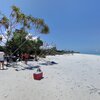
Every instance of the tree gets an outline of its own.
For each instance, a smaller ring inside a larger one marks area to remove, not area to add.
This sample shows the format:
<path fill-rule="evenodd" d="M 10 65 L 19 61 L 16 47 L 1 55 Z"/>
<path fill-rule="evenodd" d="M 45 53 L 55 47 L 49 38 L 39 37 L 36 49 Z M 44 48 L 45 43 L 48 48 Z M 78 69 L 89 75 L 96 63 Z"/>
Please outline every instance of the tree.
<path fill-rule="evenodd" d="M 32 17 L 34 16 L 28 15 L 27 15 L 21 12 L 20 8 L 19 8 L 15 6 L 10 7 L 12 8 L 12 10 L 9 16 L 10 17 L 8 17 L 3 14 L 1 14 L 0 25 L 0 34 L 4 36 L 7 40 L 7 42 L 5 46 L 6 48 L 7 46 L 7 45 L 12 43 L 13 40 L 13 42 L 15 42 L 15 41 L 14 39 L 21 34 L 23 35 L 23 31 L 25 33 L 29 33 L 29 30 L 36 30 L 37 33 L 47 34 L 49 32 L 49 28 L 48 27 L 45 23 L 43 19 Z M 10 40 L 12 39 L 12 40 L 11 42 Z M 6 52 L 7 54 L 7 49 Z M 6 31 L 6 35 L 5 33 Z M 17 34 L 18 32 L 18 36 Z M 14 36 L 15 35 L 17 36 Z"/>
<path fill-rule="evenodd" d="M 35 60 L 37 60 L 37 55 L 39 55 L 41 51 L 40 49 L 41 48 L 39 47 L 43 45 L 43 41 L 39 38 L 38 38 L 34 40 L 30 39 L 32 40 L 27 40 L 26 37 L 28 33 L 27 33 L 23 31 L 22 30 L 20 34 L 20 31 L 17 30 L 17 31 L 13 33 L 13 38 L 9 41 L 7 43 L 7 50 L 9 53 L 7 54 L 11 54 L 10 53 L 14 55 L 20 55 L 24 53 L 33 54 L 35 55 Z"/>

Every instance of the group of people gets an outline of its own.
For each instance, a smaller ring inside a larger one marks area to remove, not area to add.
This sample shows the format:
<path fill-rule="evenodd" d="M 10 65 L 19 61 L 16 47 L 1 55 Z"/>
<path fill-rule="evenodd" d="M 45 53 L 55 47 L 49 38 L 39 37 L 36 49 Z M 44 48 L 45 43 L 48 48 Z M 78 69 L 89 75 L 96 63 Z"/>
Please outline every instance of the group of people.
<path fill-rule="evenodd" d="M 5 54 L 3 51 L 0 51 L 0 69 L 4 69 L 4 66 Z M 21 55 L 21 59 L 25 61 L 25 63 L 26 65 L 29 57 L 29 54 L 25 53 Z M 6 58 L 8 64 L 8 62 L 9 62 Z"/>

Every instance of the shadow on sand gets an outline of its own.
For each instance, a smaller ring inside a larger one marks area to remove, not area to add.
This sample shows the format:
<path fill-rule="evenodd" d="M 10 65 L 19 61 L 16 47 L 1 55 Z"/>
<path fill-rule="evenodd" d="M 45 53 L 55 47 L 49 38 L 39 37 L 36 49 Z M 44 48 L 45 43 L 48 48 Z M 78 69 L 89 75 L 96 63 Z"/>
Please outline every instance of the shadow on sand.
<path fill-rule="evenodd" d="M 38 63 L 40 64 L 35 66 L 33 65 L 27 64 L 27 66 L 23 67 L 24 66 L 17 64 L 19 63 L 13 63 L 6 65 L 7 69 L 10 67 L 11 67 L 15 69 L 15 71 L 28 70 L 32 70 L 36 69 L 40 67 L 39 65 L 47 65 L 45 66 L 50 65 L 52 65 L 59 64 L 54 61 L 45 61 L 47 62 Z M 19 67 L 18 68 L 18 66 L 19 66 Z"/>
<path fill-rule="evenodd" d="M 28 65 L 28 67 L 20 68 L 16 68 L 15 71 L 28 70 L 33 70 L 40 67 L 40 66 L 37 65 L 37 66 Z"/>
<path fill-rule="evenodd" d="M 48 62 L 40 63 L 38 64 L 43 65 L 52 65 L 59 64 L 53 61 L 46 61 Z"/>

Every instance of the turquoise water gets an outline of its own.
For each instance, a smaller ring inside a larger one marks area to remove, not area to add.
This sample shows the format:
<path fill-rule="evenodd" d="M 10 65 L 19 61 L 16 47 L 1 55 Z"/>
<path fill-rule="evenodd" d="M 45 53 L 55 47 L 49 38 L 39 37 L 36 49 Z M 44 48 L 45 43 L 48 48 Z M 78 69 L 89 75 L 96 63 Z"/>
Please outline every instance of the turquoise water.
<path fill-rule="evenodd" d="M 88 53 L 86 54 L 95 55 L 100 56 L 100 54 Z"/>
<path fill-rule="evenodd" d="M 100 53 L 81 53 L 84 54 L 96 55 L 100 56 Z"/>

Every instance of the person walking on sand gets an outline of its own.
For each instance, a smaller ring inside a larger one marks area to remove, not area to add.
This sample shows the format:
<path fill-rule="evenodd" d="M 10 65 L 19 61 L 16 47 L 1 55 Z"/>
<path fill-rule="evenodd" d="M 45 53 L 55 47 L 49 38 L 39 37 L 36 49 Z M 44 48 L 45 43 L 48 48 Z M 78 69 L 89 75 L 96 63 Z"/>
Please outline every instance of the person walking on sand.
<path fill-rule="evenodd" d="M 4 69 L 4 52 L 2 51 L 0 51 L 0 69 Z"/>

